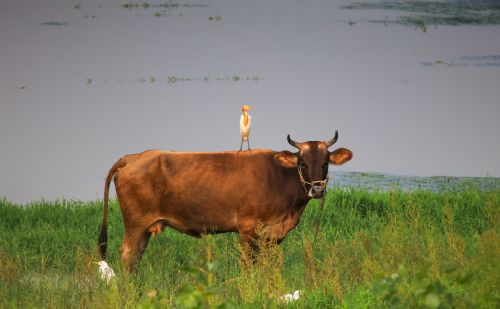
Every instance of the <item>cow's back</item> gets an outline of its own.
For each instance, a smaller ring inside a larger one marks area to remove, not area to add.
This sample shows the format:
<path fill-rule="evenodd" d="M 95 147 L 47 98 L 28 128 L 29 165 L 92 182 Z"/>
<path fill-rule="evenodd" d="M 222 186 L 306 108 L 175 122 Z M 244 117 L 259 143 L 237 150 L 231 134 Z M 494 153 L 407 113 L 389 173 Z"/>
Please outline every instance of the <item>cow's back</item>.
<path fill-rule="evenodd" d="M 157 220 L 163 220 L 169 225 L 179 230 L 193 235 L 205 232 L 216 232 L 237 231 L 241 220 L 252 217 L 264 218 L 274 212 L 282 212 L 280 208 L 285 208 L 284 201 L 291 198 L 283 196 L 290 172 L 277 165 L 273 159 L 275 152 L 268 150 L 255 150 L 249 152 L 187 153 L 152 150 L 127 157 L 129 162 L 115 174 L 115 184 L 126 225 L 148 225 Z"/>

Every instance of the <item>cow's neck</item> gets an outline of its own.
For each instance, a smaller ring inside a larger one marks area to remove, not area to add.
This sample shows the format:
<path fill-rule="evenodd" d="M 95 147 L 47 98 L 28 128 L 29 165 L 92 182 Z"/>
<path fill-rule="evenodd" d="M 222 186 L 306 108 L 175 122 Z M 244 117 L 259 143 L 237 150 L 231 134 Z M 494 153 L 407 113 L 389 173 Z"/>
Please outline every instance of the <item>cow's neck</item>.
<path fill-rule="evenodd" d="M 291 210 L 294 212 L 298 211 L 302 212 L 308 203 L 311 199 L 307 194 L 304 189 L 300 181 L 300 179 L 297 171 L 296 174 L 297 172 L 296 178 L 294 175 L 293 179 L 293 183 L 289 185 L 295 189 L 293 190 L 294 194 L 293 202 L 290 206 Z"/>
<path fill-rule="evenodd" d="M 310 199 L 306 196 L 301 196 L 295 200 L 293 204 L 290 205 L 285 214 L 280 221 L 274 224 L 270 224 L 270 228 L 273 235 L 275 237 L 280 241 L 287 235 L 289 231 L 293 229 L 299 222 L 300 218 L 302 215 L 304 210 Z"/>

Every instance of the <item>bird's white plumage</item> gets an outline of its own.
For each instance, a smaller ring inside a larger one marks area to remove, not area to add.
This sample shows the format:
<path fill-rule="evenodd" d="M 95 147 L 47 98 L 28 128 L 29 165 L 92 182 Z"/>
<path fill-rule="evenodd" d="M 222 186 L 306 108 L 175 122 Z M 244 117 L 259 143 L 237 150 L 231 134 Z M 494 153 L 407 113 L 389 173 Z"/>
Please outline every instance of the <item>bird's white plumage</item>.
<path fill-rule="evenodd" d="M 294 293 L 290 294 L 286 294 L 280 297 L 280 300 L 285 303 L 290 303 L 288 302 L 294 301 L 299 299 L 301 295 L 301 291 L 299 290 L 295 290 Z"/>
<path fill-rule="evenodd" d="M 99 272 L 101 276 L 101 279 L 105 281 L 108 284 L 115 275 L 115 274 L 112 268 L 108 265 L 106 261 L 102 260 L 97 263 L 99 266 Z"/>
<path fill-rule="evenodd" d="M 247 140 L 250 133 L 251 117 L 250 115 L 247 115 L 248 119 L 247 123 L 245 125 L 245 115 L 241 115 L 240 120 L 240 134 L 244 140 Z"/>

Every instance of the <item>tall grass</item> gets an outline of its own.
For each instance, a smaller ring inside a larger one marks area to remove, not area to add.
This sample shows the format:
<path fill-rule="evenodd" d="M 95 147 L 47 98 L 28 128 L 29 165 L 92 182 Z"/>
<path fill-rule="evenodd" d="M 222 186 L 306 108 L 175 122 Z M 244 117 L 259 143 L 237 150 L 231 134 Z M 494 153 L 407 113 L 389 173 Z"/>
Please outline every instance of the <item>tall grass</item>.
<path fill-rule="evenodd" d="M 129 276 L 122 269 L 118 249 L 123 236 L 123 225 L 119 206 L 115 200 L 110 203 L 108 261 L 117 273 L 117 279 L 108 286 L 98 278 L 96 241 L 102 217 L 102 203 L 98 201 L 85 203 L 72 201 L 38 202 L 21 207 L 0 199 L 0 308 L 70 308 L 75 307 L 108 308 L 148 308 L 196 305 L 214 308 L 218 305 L 235 306 L 241 308 L 272 307 L 322 308 L 439 307 L 466 307 L 493 308 L 500 303 L 500 192 L 480 192 L 470 188 L 463 191 L 436 193 L 427 191 L 405 192 L 369 192 L 359 189 L 332 189 L 328 194 L 318 237 L 313 239 L 319 204 L 316 200 L 309 203 L 299 224 L 279 247 L 264 242 L 262 252 L 256 264 L 245 262 L 237 234 L 216 235 L 199 240 L 168 229 L 160 236 L 150 241 L 137 275 Z M 279 296 L 298 289 L 302 291 L 301 300 L 286 305 L 279 301 Z"/>

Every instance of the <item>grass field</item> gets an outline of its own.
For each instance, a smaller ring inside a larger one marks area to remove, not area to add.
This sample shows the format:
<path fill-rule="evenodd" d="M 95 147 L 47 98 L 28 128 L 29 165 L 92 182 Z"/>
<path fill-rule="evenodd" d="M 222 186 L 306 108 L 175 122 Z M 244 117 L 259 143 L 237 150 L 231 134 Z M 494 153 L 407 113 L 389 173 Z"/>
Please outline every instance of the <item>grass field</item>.
<path fill-rule="evenodd" d="M 110 204 L 108 261 L 117 273 L 117 278 L 108 286 L 98 278 L 96 241 L 102 217 L 101 201 L 89 202 L 62 201 L 52 202 L 36 202 L 22 208 L 0 199 L 0 308 L 170 308 L 174 307 L 211 308 L 274 308 L 279 307 L 308 308 L 498 308 L 500 301 L 500 192 L 482 192 L 470 188 L 462 191 L 438 193 L 427 191 L 403 192 L 399 191 L 369 192 L 359 189 L 333 189 L 328 194 L 318 239 L 313 240 L 314 226 L 319 208 L 317 200 L 309 204 L 298 227 L 292 231 L 279 247 L 264 243 L 261 256 L 255 265 L 245 263 L 241 257 L 238 237 L 235 233 L 195 239 L 169 229 L 150 242 L 137 275 L 129 276 L 122 271 L 118 251 L 123 234 L 123 224 L 117 201 Z M 279 301 L 279 296 L 295 290 L 303 292 L 299 301 L 286 304 Z"/>

